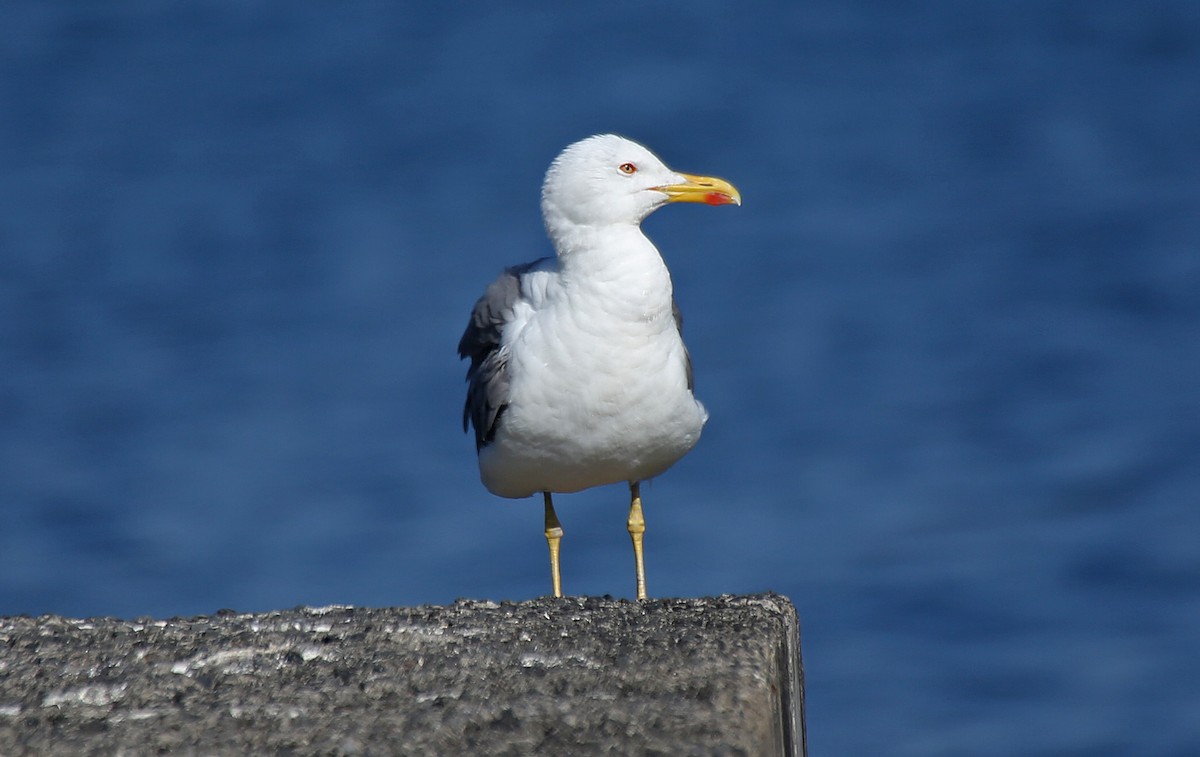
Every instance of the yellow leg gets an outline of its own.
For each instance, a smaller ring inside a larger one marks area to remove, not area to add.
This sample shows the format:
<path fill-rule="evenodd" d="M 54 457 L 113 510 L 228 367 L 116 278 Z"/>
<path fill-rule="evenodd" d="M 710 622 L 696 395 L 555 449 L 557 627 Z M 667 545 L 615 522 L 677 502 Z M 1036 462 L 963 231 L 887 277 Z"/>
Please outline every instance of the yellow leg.
<path fill-rule="evenodd" d="M 636 565 L 637 599 L 642 600 L 647 599 L 643 554 L 643 538 L 645 527 L 640 496 L 639 482 L 630 482 L 631 504 L 627 525 L 633 543 Z"/>
<path fill-rule="evenodd" d="M 547 491 L 544 495 L 545 515 L 545 534 L 549 547 L 551 564 L 552 584 L 554 597 L 562 597 L 559 556 L 560 550 L 560 542 L 563 535 L 563 530 L 557 518 L 552 502 L 551 493 Z"/>

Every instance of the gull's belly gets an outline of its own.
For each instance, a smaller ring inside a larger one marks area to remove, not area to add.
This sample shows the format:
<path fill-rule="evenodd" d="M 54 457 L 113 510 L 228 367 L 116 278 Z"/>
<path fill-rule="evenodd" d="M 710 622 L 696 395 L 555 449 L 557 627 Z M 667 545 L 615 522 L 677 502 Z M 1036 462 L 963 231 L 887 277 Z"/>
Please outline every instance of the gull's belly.
<path fill-rule="evenodd" d="M 512 365 L 512 394 L 494 441 L 480 452 L 481 475 L 488 489 L 501 496 L 522 497 L 541 491 L 570 492 L 615 482 L 644 480 L 663 472 L 696 445 L 708 414 L 687 387 L 684 347 L 676 331 L 628 333 L 619 339 L 591 339 L 577 334 L 570 342 L 532 333 Z"/>

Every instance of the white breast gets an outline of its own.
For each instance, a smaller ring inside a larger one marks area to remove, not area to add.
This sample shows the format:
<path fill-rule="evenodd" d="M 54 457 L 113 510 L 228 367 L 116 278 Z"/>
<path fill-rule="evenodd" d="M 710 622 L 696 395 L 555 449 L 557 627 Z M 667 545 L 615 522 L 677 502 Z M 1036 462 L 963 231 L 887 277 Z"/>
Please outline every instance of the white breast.
<path fill-rule="evenodd" d="M 708 414 L 687 387 L 686 352 L 673 318 L 670 276 L 653 246 L 640 233 L 626 243 L 645 246 L 605 260 L 566 260 L 561 271 L 538 274 L 504 339 L 510 351 L 511 395 L 493 442 L 480 451 L 481 476 L 488 489 L 499 496 L 524 497 L 540 491 L 569 492 L 611 483 L 646 480 L 665 471 L 696 444 Z"/>

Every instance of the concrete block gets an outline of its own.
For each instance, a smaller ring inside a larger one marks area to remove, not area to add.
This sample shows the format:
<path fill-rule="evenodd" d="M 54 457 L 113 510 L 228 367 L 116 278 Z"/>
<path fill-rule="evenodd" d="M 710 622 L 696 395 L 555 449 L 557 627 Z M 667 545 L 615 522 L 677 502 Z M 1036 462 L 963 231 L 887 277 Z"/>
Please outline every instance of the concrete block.
<path fill-rule="evenodd" d="M 0 618 L 0 755 L 130 754 L 520 755 L 539 754 L 738 755 L 805 755 L 802 672 L 797 615 L 786 597 L 766 595 L 636 601 L 584 597 L 508 603 L 461 601 L 449 606 L 380 609 L 332 607 L 250 614 L 223 611 L 213 616 L 164 620 L 72 619 L 55 616 Z"/>

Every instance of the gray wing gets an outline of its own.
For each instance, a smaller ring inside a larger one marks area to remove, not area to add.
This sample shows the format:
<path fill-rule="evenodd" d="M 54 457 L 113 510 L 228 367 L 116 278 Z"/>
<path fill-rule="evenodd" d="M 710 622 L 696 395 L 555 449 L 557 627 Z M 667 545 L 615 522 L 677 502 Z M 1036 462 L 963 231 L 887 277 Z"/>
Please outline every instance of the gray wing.
<path fill-rule="evenodd" d="M 693 368 L 689 353 L 685 343 L 684 350 L 685 367 L 687 386 L 688 390 L 694 392 L 694 383 Z M 672 311 L 676 326 L 682 340 L 683 319 L 681 310 L 673 297 L 672 300 Z"/>
<path fill-rule="evenodd" d="M 533 262 L 508 268 L 490 285 L 475 305 L 465 331 L 457 347 L 460 359 L 469 358 L 471 362 L 466 375 L 468 386 L 463 415 L 464 432 L 473 425 L 477 451 L 492 441 L 509 397 L 508 349 L 501 347 L 502 332 L 506 324 L 511 321 L 514 307 L 521 296 L 521 275 L 542 264 L 548 259 L 543 258 Z"/>

